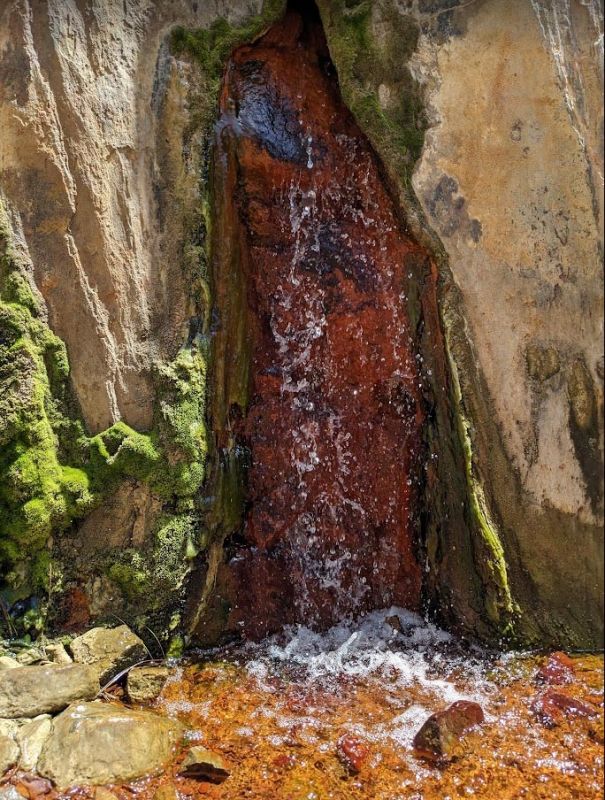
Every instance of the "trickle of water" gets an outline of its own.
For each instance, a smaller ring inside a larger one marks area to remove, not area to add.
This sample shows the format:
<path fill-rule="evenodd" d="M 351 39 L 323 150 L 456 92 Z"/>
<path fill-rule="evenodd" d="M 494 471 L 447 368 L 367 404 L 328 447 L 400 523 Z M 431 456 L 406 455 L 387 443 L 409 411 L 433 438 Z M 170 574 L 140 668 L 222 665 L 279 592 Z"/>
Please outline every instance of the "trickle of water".
<path fill-rule="evenodd" d="M 251 451 L 242 546 L 231 562 L 235 595 L 230 616 L 233 628 L 255 638 L 291 622 L 324 627 L 351 614 L 391 604 L 419 608 L 421 571 L 416 552 L 419 500 L 423 458 L 422 435 L 423 418 L 422 379 L 406 305 L 415 265 L 427 257 L 402 229 L 373 151 L 340 98 L 321 26 L 292 13 L 262 40 L 236 50 L 226 74 L 225 100 L 219 127 L 229 126 L 236 142 L 237 178 L 232 200 L 239 227 L 232 234 L 246 249 L 251 351 L 250 401 L 244 418 L 234 428 L 238 440 Z"/>

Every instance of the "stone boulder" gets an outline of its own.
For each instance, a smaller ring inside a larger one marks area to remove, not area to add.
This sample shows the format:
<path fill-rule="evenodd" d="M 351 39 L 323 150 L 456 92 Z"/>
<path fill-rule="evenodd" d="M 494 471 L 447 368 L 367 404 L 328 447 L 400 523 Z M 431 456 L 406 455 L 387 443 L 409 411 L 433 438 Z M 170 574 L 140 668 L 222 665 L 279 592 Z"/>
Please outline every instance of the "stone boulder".
<path fill-rule="evenodd" d="M 471 730 L 484 722 L 484 714 L 480 704 L 468 701 L 458 701 L 443 711 L 432 715 L 427 720 L 414 738 L 413 745 L 416 754 L 430 761 L 443 762 L 450 761 L 458 754 L 462 737 Z"/>
<path fill-rule="evenodd" d="M 42 715 L 34 719 L 28 721 L 20 727 L 17 733 L 17 740 L 20 750 L 19 768 L 27 772 L 35 772 L 38 760 L 43 747 L 50 734 L 52 726 L 50 715 Z"/>
<path fill-rule="evenodd" d="M 98 671 L 93 667 L 82 664 L 74 664 L 65 666 L 46 665 L 22 667 L 0 671 L 0 717 L 11 718 L 35 717 L 41 714 L 59 712 L 74 702 L 93 699 L 99 691 Z"/>
<path fill-rule="evenodd" d="M 102 785 L 127 782 L 162 772 L 170 760 L 182 733 L 180 725 L 176 722 L 149 712 L 132 710 L 116 705 L 97 702 L 73 705 L 53 720 L 51 732 L 44 746 L 38 762 L 38 773 L 51 780 L 61 790 L 80 785 Z"/>
<path fill-rule="evenodd" d="M 9 736 L 0 733 L 0 776 L 1 776 L 18 762 L 20 754 L 20 749 L 14 739 Z"/>
<path fill-rule="evenodd" d="M 159 696 L 170 674 L 168 668 L 155 666 L 145 666 L 134 668 L 129 672 L 127 680 L 127 692 L 129 700 L 133 703 L 143 704 L 152 702 Z"/>
<path fill-rule="evenodd" d="M 94 665 L 98 673 L 101 685 L 105 684 L 125 669 L 149 657 L 148 651 L 143 641 L 126 626 L 126 624 L 112 629 L 100 628 L 93 628 L 86 633 L 74 639 L 69 646 L 73 658 L 76 663 Z"/>

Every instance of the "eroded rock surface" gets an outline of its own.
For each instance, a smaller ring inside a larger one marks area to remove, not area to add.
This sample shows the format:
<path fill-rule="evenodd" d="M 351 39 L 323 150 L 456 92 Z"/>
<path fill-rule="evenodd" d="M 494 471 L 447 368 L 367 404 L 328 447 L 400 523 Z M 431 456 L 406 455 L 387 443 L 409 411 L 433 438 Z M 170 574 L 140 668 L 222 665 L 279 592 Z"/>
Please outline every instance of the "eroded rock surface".
<path fill-rule="evenodd" d="M 446 249 L 453 278 L 462 293 L 456 304 L 466 330 L 450 331 L 450 340 L 461 382 L 465 408 L 473 424 L 472 445 L 494 527 L 503 544 L 512 595 L 521 608 L 523 635 L 602 647 L 603 545 L 602 423 L 599 419 L 603 403 L 602 344 L 603 151 L 595 142 L 602 137 L 602 6 L 596 1 L 557 0 L 544 2 L 490 0 L 480 3 L 435 3 L 416 15 L 423 31 L 411 67 L 424 88 L 429 120 L 424 149 L 412 181 L 427 218 Z M 460 335 L 467 336 L 473 350 L 465 357 Z"/>
<path fill-rule="evenodd" d="M 95 697 L 99 690 L 99 673 L 95 667 L 83 664 L 74 664 L 65 666 L 29 666 L 0 671 L 0 717 L 10 718 L 35 717 L 41 714 L 61 711 L 74 701 L 89 700 Z"/>
<path fill-rule="evenodd" d="M 157 774 L 166 766 L 172 755 L 180 734 L 180 726 L 171 720 L 146 712 L 130 710 L 120 706 L 100 703 L 73 705 L 53 720 L 51 733 L 42 751 L 38 764 L 38 773 L 52 780 L 60 789 L 78 785 L 100 785 L 131 781 L 147 775 Z"/>

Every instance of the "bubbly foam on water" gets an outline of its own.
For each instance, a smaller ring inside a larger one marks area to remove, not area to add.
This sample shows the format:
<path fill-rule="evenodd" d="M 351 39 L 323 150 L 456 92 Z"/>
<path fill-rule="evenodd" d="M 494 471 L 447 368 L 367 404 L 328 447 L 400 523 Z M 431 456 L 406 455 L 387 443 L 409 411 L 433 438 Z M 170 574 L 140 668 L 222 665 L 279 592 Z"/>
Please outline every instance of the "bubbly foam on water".
<path fill-rule="evenodd" d="M 483 652 L 463 650 L 452 636 L 414 613 L 395 607 L 370 613 L 357 623 L 340 623 L 323 634 L 303 626 L 294 626 L 260 644 L 245 646 L 244 651 L 247 674 L 256 681 L 261 690 L 271 693 L 278 691 L 271 679 L 277 675 L 290 674 L 293 679 L 307 688 L 314 686 L 337 693 L 341 680 L 363 683 L 376 682 L 380 685 L 384 704 L 393 708 L 393 715 L 388 723 L 372 724 L 351 721 L 345 728 L 369 741 L 389 739 L 404 748 L 409 748 L 415 733 L 430 714 L 458 700 L 472 700 L 480 703 L 488 712 L 489 698 L 495 687 L 485 677 L 487 661 Z M 306 737 L 313 737 L 313 729 L 318 723 L 317 710 L 310 707 L 308 717 L 297 719 L 298 726 L 302 724 Z M 285 709 L 277 723 L 286 729 L 291 722 Z M 406 708 L 407 690 L 414 689 L 415 702 Z M 459 682 L 474 689 L 470 692 L 459 689 Z"/>

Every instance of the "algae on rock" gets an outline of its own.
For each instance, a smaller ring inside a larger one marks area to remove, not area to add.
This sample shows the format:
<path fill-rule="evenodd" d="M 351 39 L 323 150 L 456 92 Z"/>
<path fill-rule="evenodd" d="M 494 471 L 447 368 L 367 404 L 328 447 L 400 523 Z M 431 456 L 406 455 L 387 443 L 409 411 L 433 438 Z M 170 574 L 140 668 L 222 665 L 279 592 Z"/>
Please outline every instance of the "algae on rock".
<path fill-rule="evenodd" d="M 54 557 L 60 550 L 60 538 L 76 520 L 84 518 L 125 480 L 142 481 L 166 506 L 148 552 L 107 553 L 105 570 L 129 599 L 147 592 L 142 606 L 155 609 L 174 602 L 173 594 L 186 573 L 195 536 L 196 498 L 204 477 L 206 453 L 205 402 L 206 359 L 197 341 L 180 350 L 173 362 L 156 365 L 157 402 L 154 429 L 148 433 L 139 433 L 120 421 L 96 436 L 88 437 L 69 388 L 69 366 L 65 345 L 50 331 L 42 302 L 29 284 L 26 261 L 12 247 L 8 215 L 1 205 L 0 245 L 3 251 L 0 266 L 0 549 L 4 599 L 8 603 L 57 588 L 52 582 L 69 573 L 68 560 Z"/>

